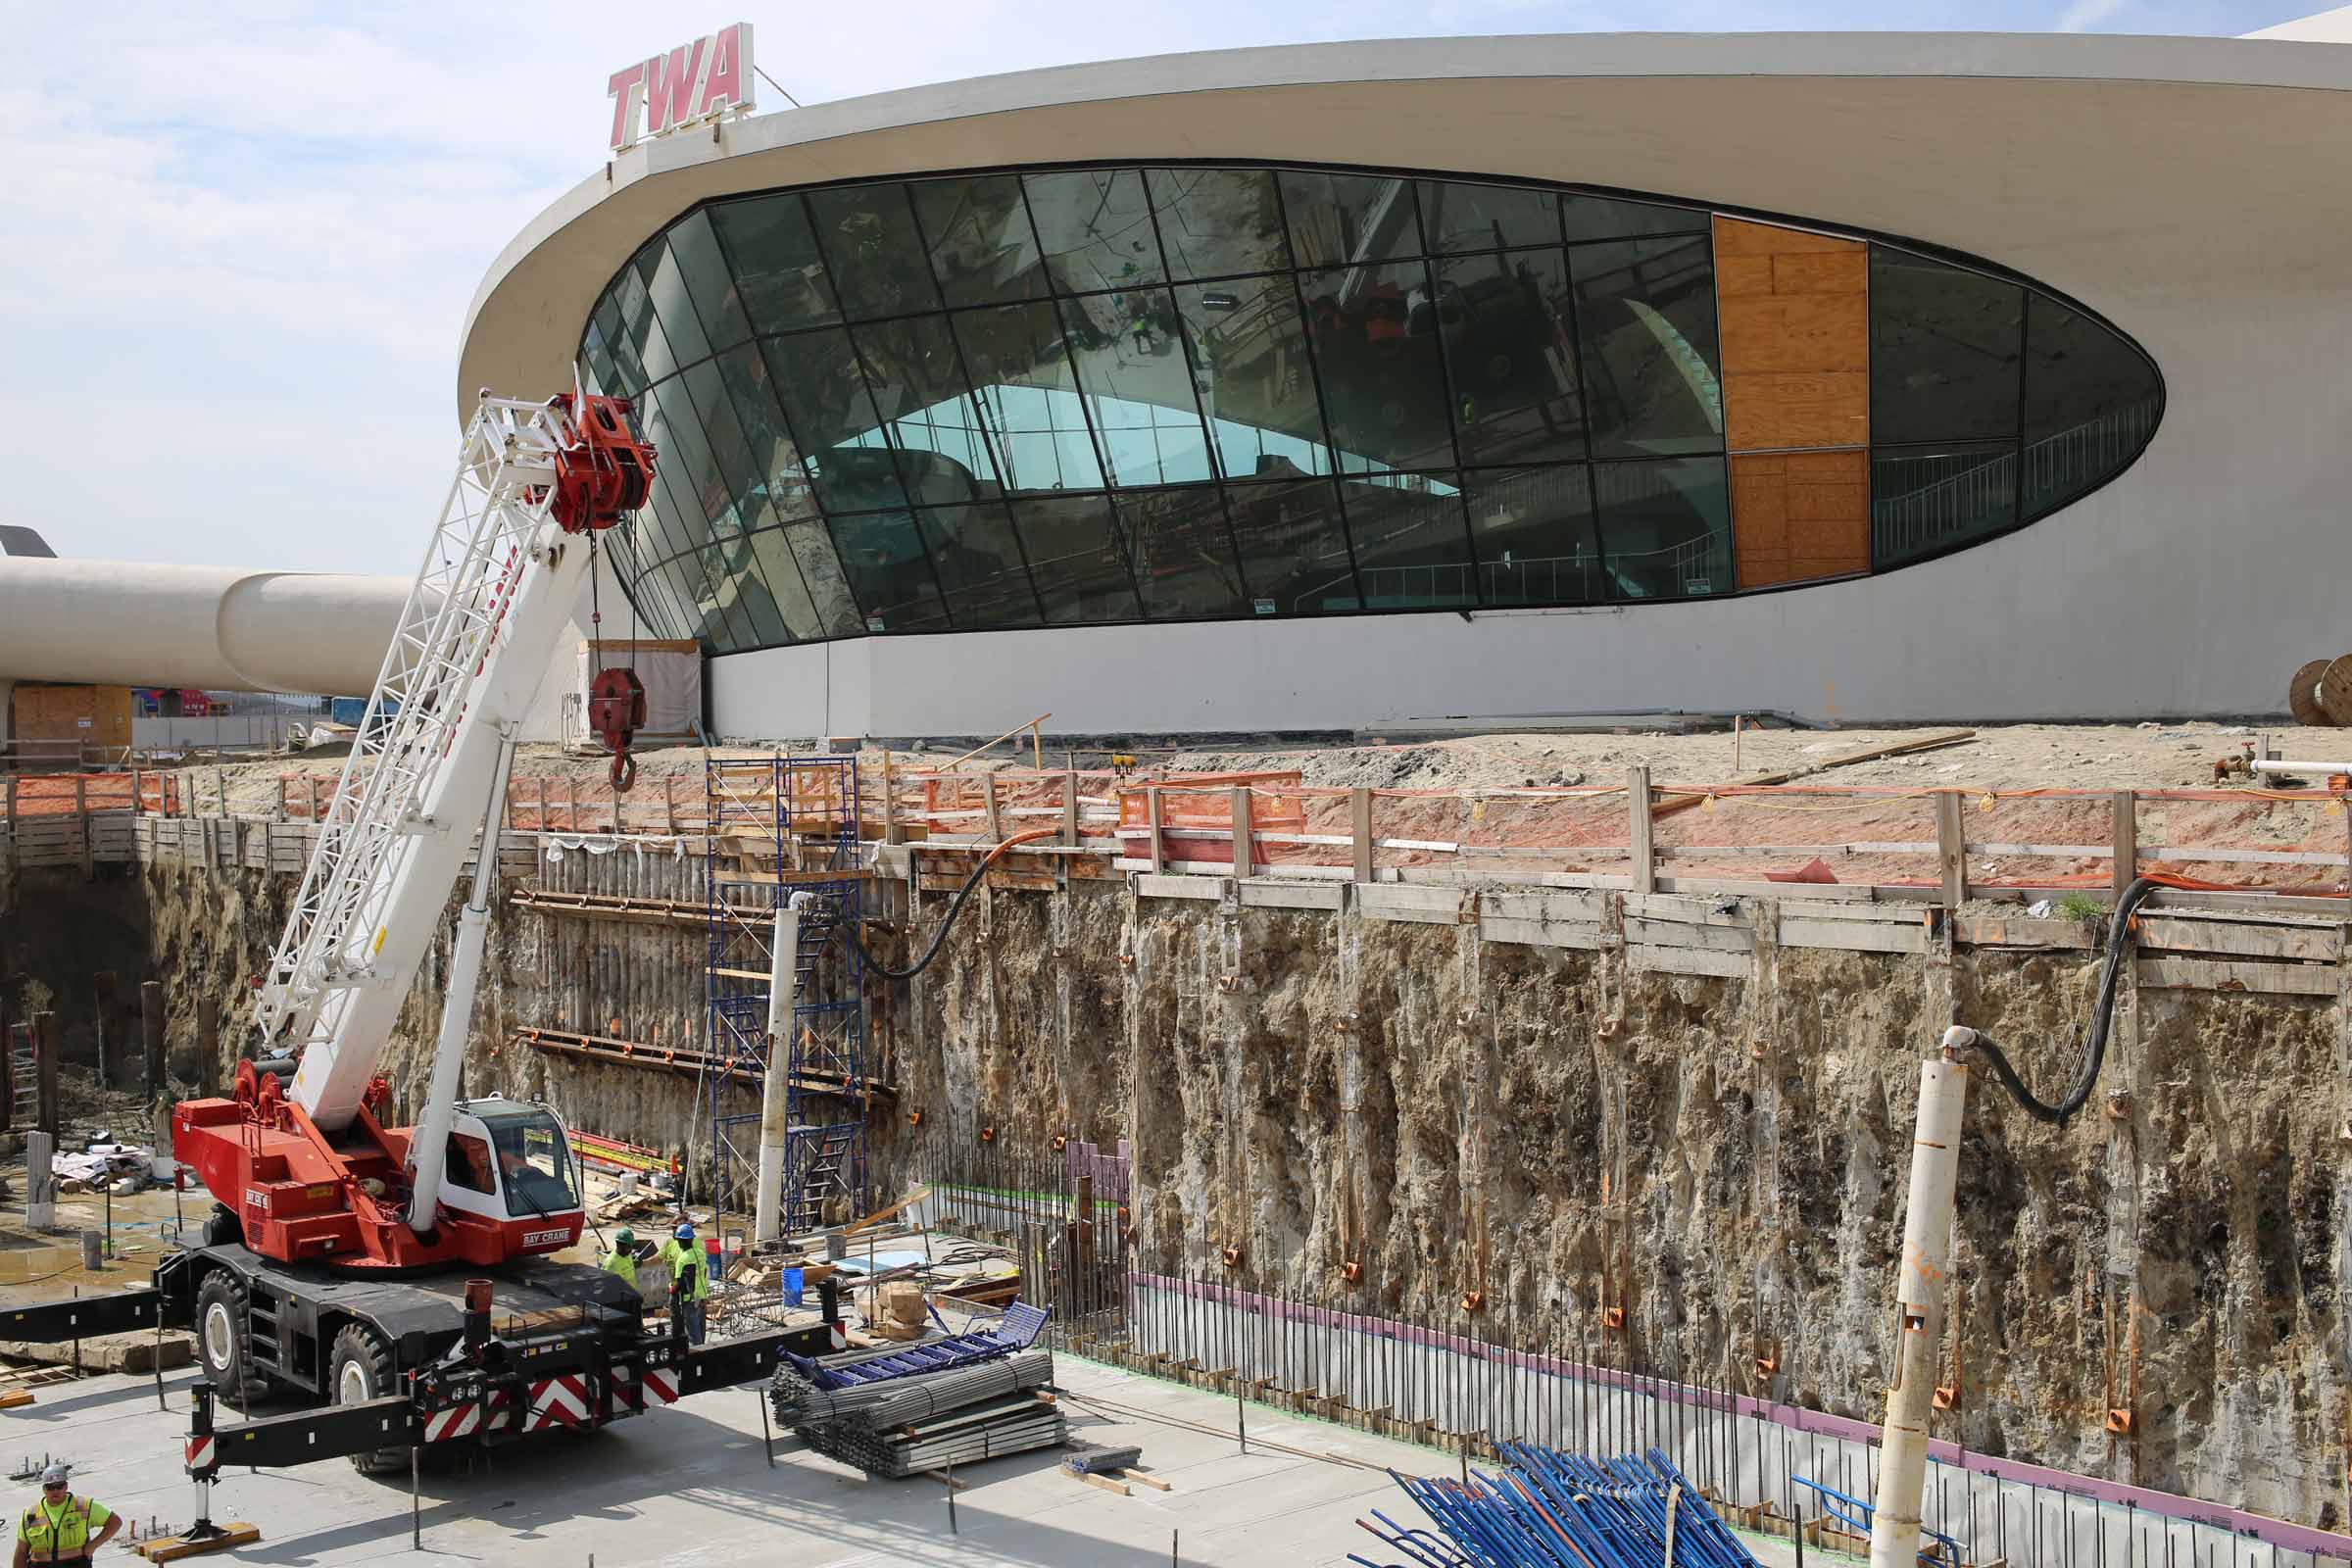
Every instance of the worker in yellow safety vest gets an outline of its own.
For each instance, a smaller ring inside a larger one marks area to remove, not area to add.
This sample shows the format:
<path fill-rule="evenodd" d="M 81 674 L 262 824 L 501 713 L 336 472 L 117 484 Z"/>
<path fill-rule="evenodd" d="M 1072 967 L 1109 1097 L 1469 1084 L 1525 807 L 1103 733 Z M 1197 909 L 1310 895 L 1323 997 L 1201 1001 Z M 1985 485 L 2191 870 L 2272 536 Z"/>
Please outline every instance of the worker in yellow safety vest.
<path fill-rule="evenodd" d="M 634 1286 L 637 1282 L 636 1240 L 631 1229 L 623 1228 L 616 1233 L 613 1250 L 603 1261 L 602 1267 Z"/>
<path fill-rule="evenodd" d="M 704 1250 L 697 1242 L 692 1222 L 682 1220 L 675 1228 L 672 1239 L 662 1245 L 658 1256 L 671 1273 L 675 1310 L 681 1314 L 688 1341 L 696 1346 L 704 1343 L 706 1304 L 710 1290 Z"/>
<path fill-rule="evenodd" d="M 28 1568 L 33 1565 L 89 1563 L 95 1551 L 115 1536 L 121 1526 L 120 1518 L 91 1498 L 73 1496 L 67 1465 L 53 1462 L 42 1472 L 42 1497 L 22 1516 L 13 1568 Z"/>

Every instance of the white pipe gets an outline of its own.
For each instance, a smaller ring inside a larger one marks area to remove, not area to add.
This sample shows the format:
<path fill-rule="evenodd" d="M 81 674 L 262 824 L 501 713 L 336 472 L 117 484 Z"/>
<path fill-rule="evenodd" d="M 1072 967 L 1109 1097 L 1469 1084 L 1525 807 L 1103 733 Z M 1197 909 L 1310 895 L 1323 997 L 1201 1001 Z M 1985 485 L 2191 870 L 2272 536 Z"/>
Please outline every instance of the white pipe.
<path fill-rule="evenodd" d="M 758 1183 L 755 1200 L 754 1245 L 776 1242 L 781 1236 L 781 1196 L 789 1132 L 789 1064 L 793 1054 L 800 917 L 812 896 L 800 891 L 791 895 L 786 908 L 777 911 L 771 948 L 771 990 L 767 1026 L 769 1058 L 764 1076 Z"/>
<path fill-rule="evenodd" d="M 1975 1031 L 1957 1025 L 1945 1032 L 1942 1058 L 1924 1061 L 1903 1245 L 1898 1266 L 1893 1382 L 1888 1390 L 1870 1546 L 1870 1568 L 1916 1568 L 1922 1534 L 1921 1513 L 1935 1385 L 1942 1334 L 1959 1147 L 1968 1079 L 1968 1068 L 1950 1057 L 1975 1041 Z"/>
<path fill-rule="evenodd" d="M 2250 761 L 2251 770 L 2258 774 L 2276 774 L 2304 775 L 2324 773 L 2332 774 L 2352 774 L 2352 762 L 2276 759 L 2255 759 Z"/>
<path fill-rule="evenodd" d="M 339 694 L 370 692 L 410 588 L 407 578 L 261 571 L 136 563 L 0 557 L 0 679 Z"/>
<path fill-rule="evenodd" d="M 420 1237 L 434 1230 L 466 1039 L 484 956 L 506 797 L 516 744 L 513 725 L 505 729 L 476 857 L 475 873 L 468 901 L 461 912 L 426 1097 L 412 1135 L 409 1153 L 412 1186 L 408 1223 Z"/>

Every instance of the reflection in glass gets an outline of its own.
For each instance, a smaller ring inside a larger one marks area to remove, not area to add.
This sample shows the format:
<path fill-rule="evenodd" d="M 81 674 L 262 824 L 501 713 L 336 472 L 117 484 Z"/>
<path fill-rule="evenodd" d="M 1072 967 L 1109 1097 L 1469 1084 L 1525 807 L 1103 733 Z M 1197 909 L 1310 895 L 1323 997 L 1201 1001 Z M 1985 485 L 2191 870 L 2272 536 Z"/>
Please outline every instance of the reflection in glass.
<path fill-rule="evenodd" d="M 2081 496 L 2133 460 L 2151 436 L 2162 398 L 2154 369 L 2134 348 L 2092 318 L 2038 295 L 2028 310 L 2023 490 L 2026 514 L 2038 515 Z"/>
<path fill-rule="evenodd" d="M 617 327 L 611 339 L 615 364 L 625 384 L 641 389 L 655 378 L 645 367 L 649 355 L 665 368 L 671 363 L 656 322 L 640 271 L 633 263 L 622 270 L 610 294 L 615 308 Z"/>
<path fill-rule="evenodd" d="M 1464 477 L 1465 500 L 1478 562 L 1480 597 L 1489 605 L 1595 603 L 1611 597 L 1600 564 L 1592 502 L 1590 470 L 1580 466 L 1474 470 Z"/>
<path fill-rule="evenodd" d="M 1590 196 L 1571 194 L 1562 196 L 1561 209 L 1566 237 L 1571 243 L 1662 234 L 1706 233 L 1710 228 L 1710 214 L 1705 210 Z"/>
<path fill-rule="evenodd" d="M 1209 425 L 1221 474 L 1233 479 L 1329 473 L 1332 469 L 1298 294 L 1289 274 L 1179 286 L 1174 292 L 1196 386 Z"/>
<path fill-rule="evenodd" d="M 2022 287 L 1877 244 L 1870 245 L 1870 431 L 1873 441 L 1906 442 L 2010 438 L 2017 428 L 2024 297 Z"/>
<path fill-rule="evenodd" d="M 1249 170 L 1155 169 L 1146 172 L 1171 277 L 1186 280 L 1288 270 L 1291 261 L 1273 177 L 1267 171 Z"/>
<path fill-rule="evenodd" d="M 1359 599 L 1348 543 L 1341 524 L 1333 481 L 1327 477 L 1264 483 L 1236 484 L 1226 487 L 1228 508 L 1252 612 L 1257 614 L 1312 613 L 1356 609 Z"/>
<path fill-rule="evenodd" d="M 744 547 L 751 552 L 789 635 L 796 641 L 811 641 L 833 635 L 808 592 L 783 529 L 770 526 L 748 536 Z"/>
<path fill-rule="evenodd" d="M 843 571 L 862 611 L 868 631 L 943 629 L 947 616 L 923 541 L 908 511 L 898 511 L 830 516 L 830 528 Z"/>
<path fill-rule="evenodd" d="M 2017 520 L 2017 453 L 2009 442 L 1910 446 L 1872 451 L 1872 563 L 1877 568 L 1897 564 L 2010 528 Z"/>
<path fill-rule="evenodd" d="M 1014 520 L 1048 624 L 1131 621 L 1141 614 L 1124 543 L 1111 503 L 1105 495 L 1083 496 L 1026 496 L 1013 502 Z"/>
<path fill-rule="evenodd" d="M 1446 408 L 1446 391 L 1438 334 L 1442 310 L 1431 294 L 1426 266 L 1415 262 L 1303 272 L 1299 279 L 1325 407 L 1343 472 L 1453 465 L 1453 451 Z"/>
<path fill-rule="evenodd" d="M 1075 375 L 1054 305 L 1041 303 L 956 314 L 951 319 L 970 376 L 977 414 L 1006 489 L 1020 491 L 1098 488 L 1106 483 L 1077 392 Z"/>
<path fill-rule="evenodd" d="M 1289 224 L 1293 257 L 1300 268 L 1354 266 L 1420 254 L 1422 249 L 1411 182 L 1400 178 L 1288 170 L 1280 175 L 1280 189 Z"/>
<path fill-rule="evenodd" d="M 1007 174 L 921 182 L 912 187 L 915 212 L 945 302 L 951 307 L 989 304 L 1041 297 L 1047 292 L 1046 279 L 1017 176 Z"/>
<path fill-rule="evenodd" d="M 1576 362 L 1566 256 L 1557 246 L 1543 249 L 1449 258 L 1435 263 L 1441 335 L 1445 346 L 1462 460 L 1475 464 L 1585 458 L 1586 452 L 1583 401 Z"/>
<path fill-rule="evenodd" d="M 946 318 L 935 316 L 869 324 L 856 334 L 881 428 L 858 439 L 864 446 L 894 445 L 906 455 L 900 466 L 915 501 L 934 503 L 969 500 L 979 494 L 979 482 L 995 483 L 998 477 L 992 453 L 965 379 L 959 355 Z"/>
<path fill-rule="evenodd" d="M 1553 192 L 1512 187 L 1423 180 L 1418 187 L 1421 219 L 1431 255 L 1460 254 L 1533 245 L 1556 245 L 1560 238 L 1558 198 Z"/>
<path fill-rule="evenodd" d="M 1364 609 L 1384 609 L 1467 606 L 1481 603 L 1470 552 L 1459 474 L 1393 474 L 1349 479 L 1342 484 L 1342 504 L 1354 551 Z"/>
<path fill-rule="evenodd" d="M 668 234 L 670 254 L 685 282 L 710 347 L 724 349 L 743 342 L 752 332 L 736 283 L 721 254 L 707 212 L 699 210 L 672 226 Z"/>
<path fill-rule="evenodd" d="M 1570 252 L 1594 457 L 1675 454 L 1722 450 L 1723 424 L 1710 241 L 1653 240 L 1577 247 Z"/>
<path fill-rule="evenodd" d="M 1004 504 L 994 501 L 982 504 L 926 509 L 916 514 L 955 626 L 966 629 L 1037 624 L 1039 615 L 1037 600 Z"/>
<path fill-rule="evenodd" d="M 1729 593 L 1733 587 L 1728 492 L 1722 458 L 1604 464 L 1593 466 L 1597 515 L 1610 597 L 1637 600 Z"/>
<path fill-rule="evenodd" d="M 689 298 L 685 280 L 665 237 L 655 241 L 639 254 L 636 265 L 644 277 L 651 305 L 662 325 L 662 339 L 666 341 L 671 359 L 665 364 L 656 362 L 649 344 L 647 366 L 649 376 L 658 380 L 675 369 L 707 358 L 710 349 L 700 323 L 698 312 Z"/>
<path fill-rule="evenodd" d="M 1060 309 L 1065 340 L 1076 363 L 1079 387 L 1112 485 L 1129 486 L 1186 483 L 1210 478 L 1206 445 L 1170 292 L 1163 287 L 1063 301 Z"/>
<path fill-rule="evenodd" d="M 715 204 L 710 210 L 713 226 L 741 291 L 745 310 L 755 332 L 771 333 L 835 322 L 840 315 L 800 195 L 790 193 Z"/>
<path fill-rule="evenodd" d="M 848 334 L 837 327 L 761 342 L 771 382 L 816 485 L 820 502 L 829 512 L 904 506 L 906 498 L 887 451 L 853 449 L 852 445 L 879 424 Z"/>
<path fill-rule="evenodd" d="M 1163 280 L 1165 275 L 1141 174 L 1135 170 L 1098 170 L 1023 175 L 1031 214 L 1050 276 L 1060 291 L 1071 293 L 1129 288 Z"/>
<path fill-rule="evenodd" d="M 1116 508 L 1131 546 L 1137 586 L 1148 614 L 1155 618 L 1230 615 L 1245 612 L 1247 606 L 1219 488 L 1201 485 L 1141 491 L 1117 498 Z"/>
<path fill-rule="evenodd" d="M 715 596 L 725 605 L 750 646 L 774 645 L 791 639 L 778 602 L 760 567 L 758 551 L 748 536 L 736 535 L 724 539 L 711 550 L 707 571 Z"/>
<path fill-rule="evenodd" d="M 853 320 L 938 309 L 940 300 L 903 184 L 891 183 L 816 190 L 808 193 L 809 216 L 846 316 Z"/>
<path fill-rule="evenodd" d="M 633 400 L 662 458 L 651 502 L 606 540 L 648 630 L 729 650 L 880 632 L 1395 609 L 1673 600 L 1734 589 L 1709 213 L 1697 208 L 1469 178 L 1404 178 L 1341 171 L 1155 167 L 947 176 L 713 201 L 679 218 L 617 270 L 581 331 L 583 384 Z M 2162 408 L 2154 367 L 2110 328 L 2022 285 L 1873 242 L 1870 259 L 1873 561 L 1884 567 L 1975 542 L 2078 498 L 2137 458 Z"/>

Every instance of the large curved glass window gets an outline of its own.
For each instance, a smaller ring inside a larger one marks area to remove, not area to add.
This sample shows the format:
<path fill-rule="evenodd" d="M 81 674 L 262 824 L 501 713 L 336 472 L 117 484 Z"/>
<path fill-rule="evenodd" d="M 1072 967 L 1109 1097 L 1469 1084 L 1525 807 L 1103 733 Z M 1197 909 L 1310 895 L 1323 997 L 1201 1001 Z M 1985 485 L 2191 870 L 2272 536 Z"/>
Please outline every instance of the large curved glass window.
<path fill-rule="evenodd" d="M 638 612 L 661 635 L 700 637 L 714 652 L 879 633 L 1692 599 L 1801 579 L 1847 553 L 1805 541 L 1853 517 L 1858 556 L 1866 470 L 1870 565 L 1896 566 L 2011 529 L 2080 497 L 2128 466 L 2153 433 L 2162 387 L 2138 349 L 2080 309 L 1996 272 L 1868 241 L 1867 420 L 1813 418 L 1844 393 L 1755 334 L 1807 332 L 1809 301 L 1864 286 L 1862 259 L 1820 261 L 1828 243 L 1749 246 L 1719 269 L 1717 216 L 1690 203 L 1503 181 L 1334 169 L 1123 166 L 989 172 L 770 192 L 707 202 L 653 237 L 620 269 L 582 326 L 580 371 L 591 388 L 634 398 L 661 464 L 649 505 L 610 541 Z M 1868 429 L 1848 455 L 1852 503 L 1788 483 L 1773 445 L 1746 430 Z"/>
<path fill-rule="evenodd" d="M 2088 316 L 2022 284 L 1882 244 L 1871 246 L 1871 559 L 1879 569 L 1946 552 L 2045 515 L 2113 476 L 2132 462 L 2153 434 L 2163 396 L 2153 366 L 2135 346 Z"/>

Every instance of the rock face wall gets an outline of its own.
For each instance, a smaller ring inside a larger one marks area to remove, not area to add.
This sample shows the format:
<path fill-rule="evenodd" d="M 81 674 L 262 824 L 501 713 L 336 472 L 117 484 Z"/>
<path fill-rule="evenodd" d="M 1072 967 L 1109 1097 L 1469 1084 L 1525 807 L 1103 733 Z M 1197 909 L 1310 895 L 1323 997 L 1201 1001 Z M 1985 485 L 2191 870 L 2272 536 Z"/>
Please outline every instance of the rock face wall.
<path fill-rule="evenodd" d="M 1355 1309 L 1448 1317 L 1471 1289 L 1524 1333 L 1592 1321 L 1604 1299 L 1623 1306 L 1641 1360 L 1747 1391 L 1761 1353 L 1781 1397 L 1872 1420 L 1880 1413 L 1920 1063 L 1946 1023 L 1964 1019 L 2006 1043 L 2049 1098 L 2068 1074 L 2097 982 L 2092 958 L 1963 954 L 1949 970 L 1917 956 L 1787 949 L 1750 980 L 1625 974 L 1603 954 L 1480 943 L 1476 929 L 1219 906 L 1079 886 L 1058 895 L 996 894 L 917 987 L 902 1100 L 929 1110 L 918 1136 L 900 1119 L 875 1141 L 884 1176 L 916 1173 L 996 1126 L 1001 1143 L 1038 1149 L 1054 1133 L 1135 1146 L 1140 1257 L 1153 1267 L 1214 1268 L 1220 1248 L 1242 1247 L 1247 1278 Z M 2035 1122 L 1980 1073 L 1969 1103 L 1947 1378 L 1958 1375 L 1962 1407 L 1937 1432 L 1980 1449 L 2132 1480 L 2132 1443 L 2104 1432 L 2107 1410 L 2136 1403 L 2138 1480 L 2314 1523 L 2341 1524 L 2347 1378 L 2338 1280 L 2346 1250 L 2344 1025 L 2336 1004 L 2282 997 L 2135 990 L 2127 977 L 2097 1096 L 2063 1130 Z"/>
<path fill-rule="evenodd" d="M 923 976 L 868 991 L 876 1056 L 894 1056 L 900 1101 L 870 1124 L 875 1184 L 890 1189 L 972 1152 L 985 1125 L 1004 1150 L 1043 1151 L 1055 1133 L 1135 1149 L 1138 1259 L 1152 1267 L 1212 1268 L 1222 1247 L 1243 1249 L 1242 1278 L 1361 1310 L 1444 1317 L 1473 1289 L 1521 1335 L 1570 1346 L 1612 1303 L 1644 1364 L 1749 1391 L 1760 1354 L 1782 1397 L 1874 1420 L 1879 1411 L 1920 1060 L 1954 1017 L 2002 1039 L 2049 1094 L 2066 1075 L 2096 983 L 2091 957 L 1963 953 L 1949 967 L 1922 956 L 1779 949 L 1746 979 L 1629 974 L 1611 954 L 1481 942 L 1478 929 L 1135 896 L 1123 883 L 1076 883 L 1057 893 L 991 891 L 976 899 Z M 2344 1017 L 2324 999 L 2136 990 L 2126 980 L 2098 1096 L 2063 1130 L 2030 1119 L 1984 1074 L 1970 1093 L 1946 1379 L 1958 1377 L 1962 1406 L 1938 1430 L 1974 1447 L 2131 1480 L 2134 1446 L 2102 1430 L 2107 1409 L 2136 1402 L 2138 1480 L 2312 1523 L 2343 1524 L 2347 1375 L 2339 1280 L 2346 1248 Z M 518 1023 L 698 1045 L 707 945 L 698 928 L 599 923 L 501 907 L 466 1085 L 546 1099 L 577 1126 L 658 1147 L 701 1151 L 709 1109 L 694 1080 L 552 1056 L 509 1044 Z M 155 961 L 180 1010 L 209 983 L 244 1007 L 283 913 L 283 878 L 149 869 Z M 542 870 L 548 883 L 699 899 L 699 866 L 580 857 Z M 445 934 L 386 1064 L 401 1086 L 419 1080 L 440 1003 Z M 926 937 L 943 900 L 925 897 L 912 923 Z"/>

